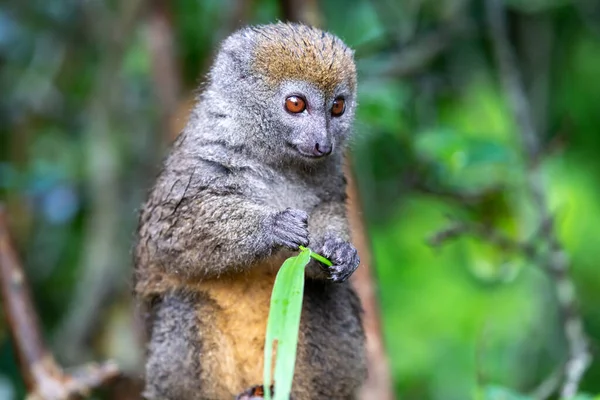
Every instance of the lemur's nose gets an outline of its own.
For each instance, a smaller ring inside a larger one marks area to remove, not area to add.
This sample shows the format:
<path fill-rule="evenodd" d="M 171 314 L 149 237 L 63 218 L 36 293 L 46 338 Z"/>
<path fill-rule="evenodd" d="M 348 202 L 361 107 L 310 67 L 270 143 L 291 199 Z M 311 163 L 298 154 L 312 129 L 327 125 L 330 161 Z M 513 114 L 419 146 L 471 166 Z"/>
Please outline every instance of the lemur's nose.
<path fill-rule="evenodd" d="M 329 155 L 332 151 L 332 145 L 329 143 L 319 143 L 317 142 L 313 150 L 313 154 L 316 156 L 322 156 Z"/>

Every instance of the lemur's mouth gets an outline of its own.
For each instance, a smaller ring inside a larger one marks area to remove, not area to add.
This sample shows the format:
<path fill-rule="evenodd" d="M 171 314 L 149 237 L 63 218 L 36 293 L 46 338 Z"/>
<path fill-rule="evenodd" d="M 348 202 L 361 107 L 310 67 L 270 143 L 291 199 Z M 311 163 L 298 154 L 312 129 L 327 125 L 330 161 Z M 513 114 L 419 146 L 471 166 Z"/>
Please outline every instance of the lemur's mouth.
<path fill-rule="evenodd" d="M 307 153 L 299 149 L 297 149 L 298 153 L 304 157 L 307 158 L 313 159 L 317 159 L 325 157 L 325 155 L 318 155 Z"/>
<path fill-rule="evenodd" d="M 319 150 L 317 146 L 311 151 L 307 151 L 307 149 L 300 145 L 289 144 L 290 149 L 291 148 L 301 155 L 302 157 L 310 159 L 319 159 L 324 158 L 332 153 L 330 149 L 327 153 L 320 151 Z"/>

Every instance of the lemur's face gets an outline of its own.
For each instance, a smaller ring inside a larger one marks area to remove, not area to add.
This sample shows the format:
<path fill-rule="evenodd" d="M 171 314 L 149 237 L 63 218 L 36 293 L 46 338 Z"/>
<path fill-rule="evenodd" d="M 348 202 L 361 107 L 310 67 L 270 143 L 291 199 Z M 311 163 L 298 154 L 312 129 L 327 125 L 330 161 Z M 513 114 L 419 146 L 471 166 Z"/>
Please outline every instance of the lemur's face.
<path fill-rule="evenodd" d="M 348 84 L 340 84 L 330 93 L 326 93 L 308 82 L 302 81 L 289 81 L 283 83 L 273 98 L 270 107 L 276 110 L 275 118 L 278 122 L 276 127 L 285 148 L 285 152 L 291 157 L 298 157 L 308 160 L 317 160 L 322 159 L 339 150 L 350 133 L 355 107 L 355 97 Z"/>
<path fill-rule="evenodd" d="M 248 37 L 255 37 L 251 68 L 265 85 L 265 92 L 269 94 L 266 104 L 260 105 L 270 121 L 270 128 L 274 130 L 274 148 L 281 149 L 283 157 L 310 162 L 325 159 L 330 155 L 340 151 L 351 130 L 356 104 L 356 70 L 353 58 L 353 53 L 339 38 L 317 29 L 301 25 L 278 24 L 268 27 L 258 28 Z"/>
<path fill-rule="evenodd" d="M 352 51 L 336 36 L 308 26 L 282 23 L 273 25 L 250 27 L 240 31 L 225 41 L 217 58 L 216 65 L 211 72 L 211 79 L 219 94 L 218 106 L 223 112 L 221 117 L 227 117 L 229 112 L 237 119 L 238 140 L 255 144 L 251 151 L 268 162 L 280 163 L 285 162 L 315 163 L 341 151 L 344 143 L 350 135 L 356 106 L 356 69 Z"/>

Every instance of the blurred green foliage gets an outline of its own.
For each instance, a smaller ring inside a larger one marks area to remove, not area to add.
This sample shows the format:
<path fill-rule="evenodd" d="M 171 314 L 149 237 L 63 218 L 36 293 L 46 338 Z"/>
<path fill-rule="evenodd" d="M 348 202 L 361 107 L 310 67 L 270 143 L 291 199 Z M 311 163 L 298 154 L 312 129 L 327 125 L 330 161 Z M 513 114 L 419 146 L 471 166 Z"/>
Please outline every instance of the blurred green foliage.
<path fill-rule="evenodd" d="M 402 399 L 524 399 L 567 357 L 552 285 L 542 271 L 522 256 L 501 249 L 476 236 L 464 236 L 435 249 L 426 240 L 454 219 L 490 224 L 516 240 L 526 240 L 537 231 L 535 206 L 527 194 L 524 157 L 519 132 L 500 84 L 480 0 L 333 0 L 319 2 L 320 21 L 355 49 L 359 72 L 359 107 L 352 156 L 373 251 L 387 347 L 397 394 Z M 132 19 L 122 18 L 128 2 L 15 1 L 0 4 L 0 199 L 7 203 L 17 243 L 23 255 L 45 331 L 59 358 L 69 363 L 85 358 L 114 357 L 132 371 L 137 367 L 128 319 L 130 268 L 130 251 L 137 211 L 157 170 L 167 137 L 160 115 L 162 97 L 150 45 L 154 12 L 163 13 L 172 22 L 177 70 L 184 98 L 201 82 L 219 41 L 241 23 L 266 23 L 283 18 L 277 0 L 256 0 L 244 8 L 239 1 L 173 0 L 155 12 L 149 2 Z M 600 6 L 593 0 L 509 0 L 510 41 L 515 48 L 545 152 L 539 161 L 559 236 L 569 256 L 587 332 L 595 345 L 600 335 L 600 278 L 598 271 L 600 215 Z M 4 325 L 0 321 L 0 398 L 22 398 L 23 389 Z M 95 296 L 104 299 L 91 313 L 94 326 L 64 343 L 76 324 L 68 322 L 83 298 Z M 600 393 L 600 362 L 594 361 L 581 386 L 583 393 Z M 112 258 L 90 273 L 90 258 L 101 241 Z"/>

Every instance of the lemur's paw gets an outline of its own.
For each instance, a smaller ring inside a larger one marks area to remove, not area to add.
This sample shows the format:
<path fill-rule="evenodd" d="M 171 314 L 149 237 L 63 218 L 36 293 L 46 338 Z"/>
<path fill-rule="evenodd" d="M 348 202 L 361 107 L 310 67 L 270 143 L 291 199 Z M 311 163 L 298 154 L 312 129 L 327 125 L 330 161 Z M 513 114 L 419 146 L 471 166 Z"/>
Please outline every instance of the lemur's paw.
<path fill-rule="evenodd" d="M 335 237 L 329 237 L 325 239 L 322 248 L 318 252 L 331 261 L 333 265 L 330 267 L 320 263 L 321 268 L 326 272 L 331 280 L 335 282 L 344 282 L 349 278 L 359 265 L 360 261 L 356 248 L 348 242 Z"/>
<path fill-rule="evenodd" d="M 268 228 L 272 237 L 274 244 L 287 247 L 293 250 L 298 250 L 299 246 L 307 246 L 309 242 L 308 235 L 308 214 L 301 210 L 289 208 L 273 215 L 268 222 Z"/>

